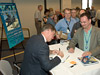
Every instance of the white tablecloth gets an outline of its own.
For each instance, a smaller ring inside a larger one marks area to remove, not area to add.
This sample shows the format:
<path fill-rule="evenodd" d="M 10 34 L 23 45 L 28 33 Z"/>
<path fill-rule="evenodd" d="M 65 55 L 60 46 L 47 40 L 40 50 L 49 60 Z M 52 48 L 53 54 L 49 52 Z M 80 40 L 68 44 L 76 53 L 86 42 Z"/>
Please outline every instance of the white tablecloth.
<path fill-rule="evenodd" d="M 51 45 L 49 46 L 52 51 L 54 49 L 59 50 L 60 47 L 61 51 L 65 52 L 64 53 L 64 58 L 62 58 L 63 61 L 58 65 L 51 70 L 49 71 L 54 75 L 100 75 L 100 61 L 98 59 L 99 63 L 99 64 L 89 65 L 90 66 L 85 66 L 80 62 L 79 61 L 77 58 L 77 57 L 81 57 L 82 53 L 83 53 L 83 51 L 77 48 L 75 48 L 75 52 L 73 53 L 68 53 L 67 49 L 66 49 L 68 45 L 68 43 L 62 43 L 64 44 L 59 44 Z M 71 65 L 73 65 L 69 62 L 74 61 L 77 63 L 74 67 L 70 68 Z M 66 61 L 66 59 L 69 55 L 69 57 Z M 52 57 L 52 55 L 49 56 Z"/>

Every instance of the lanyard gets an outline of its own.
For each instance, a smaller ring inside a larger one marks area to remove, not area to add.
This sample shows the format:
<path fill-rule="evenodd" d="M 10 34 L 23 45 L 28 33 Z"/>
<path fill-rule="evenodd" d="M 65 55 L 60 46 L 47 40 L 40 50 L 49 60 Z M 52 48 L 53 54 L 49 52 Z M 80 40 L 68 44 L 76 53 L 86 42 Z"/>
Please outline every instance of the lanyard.
<path fill-rule="evenodd" d="M 89 40 L 91 36 L 91 31 L 93 30 L 91 30 L 87 39 L 86 38 L 86 34 L 85 37 L 85 42 L 86 44 L 85 49 L 88 49 L 88 46 Z"/>
<path fill-rule="evenodd" d="M 70 26 L 71 18 L 68 24 L 68 21 L 64 18 L 65 21 L 68 26 L 67 28 L 70 32 L 69 24 Z"/>

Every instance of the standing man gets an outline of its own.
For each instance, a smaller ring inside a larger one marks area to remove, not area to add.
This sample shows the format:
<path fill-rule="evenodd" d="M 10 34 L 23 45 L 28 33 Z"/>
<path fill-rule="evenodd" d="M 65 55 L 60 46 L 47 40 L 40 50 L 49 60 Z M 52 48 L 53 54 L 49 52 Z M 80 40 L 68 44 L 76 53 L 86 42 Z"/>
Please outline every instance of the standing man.
<path fill-rule="evenodd" d="M 95 56 L 99 54 L 100 54 L 100 29 L 91 25 L 91 18 L 90 14 L 86 13 L 83 13 L 80 17 L 80 23 L 81 21 L 82 28 L 78 29 L 74 36 L 69 44 L 68 48 L 68 52 L 73 53 L 75 48 L 75 45 L 78 43 L 80 49 L 84 51 L 85 52 L 81 55 L 83 56 L 87 56 L 91 55 Z"/>
<path fill-rule="evenodd" d="M 91 6 L 91 10 L 90 10 L 92 21 L 91 20 L 92 25 L 95 25 L 95 21 L 96 11 L 94 8 L 94 6 Z"/>
<path fill-rule="evenodd" d="M 55 14 L 57 15 L 58 19 L 59 20 L 63 18 L 63 17 L 59 10 L 55 10 Z"/>
<path fill-rule="evenodd" d="M 55 28 L 56 23 L 54 21 L 54 14 L 50 13 L 52 14 L 49 14 L 49 16 L 47 20 L 47 23 L 45 24 L 50 24 L 54 26 Z"/>
<path fill-rule="evenodd" d="M 79 22 L 79 18 L 78 18 L 76 13 L 76 9 L 72 9 L 71 12 L 71 17 L 77 21 L 75 22 Z"/>
<path fill-rule="evenodd" d="M 76 22 L 75 19 L 71 18 L 71 10 L 69 8 L 65 8 L 64 10 L 64 14 L 65 18 L 64 18 L 59 21 L 58 22 L 55 27 L 57 31 L 62 31 L 64 33 L 68 33 L 68 37 L 67 40 L 71 40 L 71 33 L 73 26 Z"/>
<path fill-rule="evenodd" d="M 96 17 L 97 22 L 99 29 L 100 27 L 100 10 L 97 10 Z"/>
<path fill-rule="evenodd" d="M 64 55 L 61 51 L 57 50 L 54 50 L 49 52 L 49 47 L 46 42 L 49 42 L 54 38 L 56 30 L 55 30 L 54 26 L 50 25 L 51 24 L 48 24 L 44 25 L 41 31 L 42 31 L 40 35 L 35 35 L 31 37 L 28 41 L 26 45 L 24 56 L 24 58 L 21 68 L 21 75 L 49 75 L 46 73 L 54 67 L 58 65 L 61 61 L 61 59 Z M 49 53 L 53 53 L 54 54 L 56 53 L 57 55 L 54 59 L 50 60 L 49 57 Z"/>
<path fill-rule="evenodd" d="M 37 34 L 40 34 L 42 26 L 41 21 L 42 23 L 42 16 L 43 18 L 42 14 L 43 6 L 42 5 L 38 5 L 38 9 L 35 13 L 34 16 L 36 29 L 37 30 Z"/>

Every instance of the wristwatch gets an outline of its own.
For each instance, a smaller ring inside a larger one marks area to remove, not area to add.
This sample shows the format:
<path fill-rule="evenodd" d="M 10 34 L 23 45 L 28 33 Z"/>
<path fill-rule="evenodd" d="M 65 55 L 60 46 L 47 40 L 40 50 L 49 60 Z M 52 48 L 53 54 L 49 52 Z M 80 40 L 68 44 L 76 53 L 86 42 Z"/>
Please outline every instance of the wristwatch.
<path fill-rule="evenodd" d="M 68 50 L 71 48 L 68 46 L 67 49 Z"/>

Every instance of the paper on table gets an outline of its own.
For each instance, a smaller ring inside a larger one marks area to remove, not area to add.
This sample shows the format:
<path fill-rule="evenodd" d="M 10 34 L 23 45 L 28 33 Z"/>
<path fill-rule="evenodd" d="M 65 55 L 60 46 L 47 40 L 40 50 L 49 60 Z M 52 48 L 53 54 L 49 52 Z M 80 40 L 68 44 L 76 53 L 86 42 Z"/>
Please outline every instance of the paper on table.
<path fill-rule="evenodd" d="M 53 74 L 51 75 L 67 75 L 65 74 L 69 75 L 73 75 L 73 73 L 69 70 L 70 69 L 65 67 L 67 66 L 62 66 L 62 64 L 59 64 L 59 66 L 57 66 L 54 68 L 52 69 L 54 70 L 49 71 Z"/>

